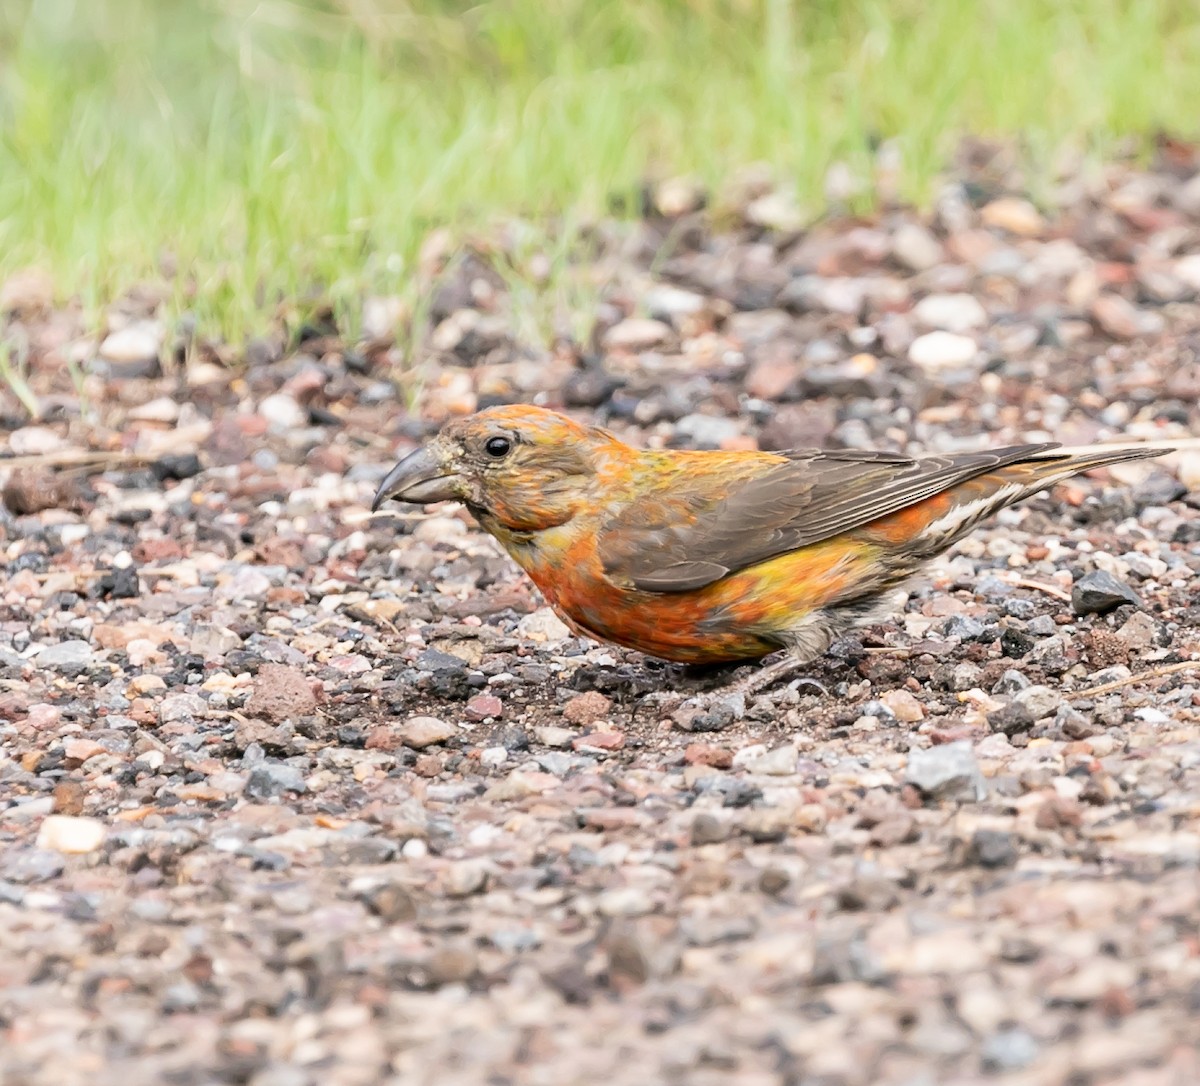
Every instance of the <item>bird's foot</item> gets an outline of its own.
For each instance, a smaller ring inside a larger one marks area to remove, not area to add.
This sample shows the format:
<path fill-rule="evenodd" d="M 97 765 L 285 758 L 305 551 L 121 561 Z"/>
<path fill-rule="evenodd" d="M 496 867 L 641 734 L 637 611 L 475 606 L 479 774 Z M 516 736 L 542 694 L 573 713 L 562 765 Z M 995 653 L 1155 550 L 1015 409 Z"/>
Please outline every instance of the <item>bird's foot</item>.
<path fill-rule="evenodd" d="M 760 667 L 739 679 L 722 687 L 687 698 L 678 711 L 686 715 L 691 731 L 719 731 L 745 716 L 749 699 L 787 677 L 809 662 L 790 655 Z M 810 677 L 802 676 L 791 680 L 787 685 L 794 689 L 810 687 L 825 697 L 831 696 L 829 690 L 820 682 Z"/>

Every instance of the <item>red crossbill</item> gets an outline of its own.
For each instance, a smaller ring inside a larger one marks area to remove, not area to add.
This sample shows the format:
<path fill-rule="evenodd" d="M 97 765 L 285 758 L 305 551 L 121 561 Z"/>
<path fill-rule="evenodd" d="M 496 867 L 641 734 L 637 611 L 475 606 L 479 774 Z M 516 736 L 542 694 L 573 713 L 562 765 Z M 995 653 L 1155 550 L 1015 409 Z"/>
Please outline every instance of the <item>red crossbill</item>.
<path fill-rule="evenodd" d="M 801 449 L 782 452 L 643 450 L 626 445 L 611 433 L 534 406 L 495 407 L 446 424 L 436 438 L 398 463 L 380 485 L 372 509 L 389 499 L 419 503 L 460 500 L 534 582 L 550 604 L 575 632 L 672 661 L 705 664 L 755 659 L 784 648 L 790 658 L 760 671 L 754 689 L 822 654 L 838 634 L 884 616 L 895 605 L 895 591 L 923 565 L 994 512 L 1086 469 L 1162 454 L 1163 448 L 1111 447 L 1081 454 L 1059 452 L 1056 444 L 1028 444 L 983 451 L 913 458 L 891 452 Z"/>

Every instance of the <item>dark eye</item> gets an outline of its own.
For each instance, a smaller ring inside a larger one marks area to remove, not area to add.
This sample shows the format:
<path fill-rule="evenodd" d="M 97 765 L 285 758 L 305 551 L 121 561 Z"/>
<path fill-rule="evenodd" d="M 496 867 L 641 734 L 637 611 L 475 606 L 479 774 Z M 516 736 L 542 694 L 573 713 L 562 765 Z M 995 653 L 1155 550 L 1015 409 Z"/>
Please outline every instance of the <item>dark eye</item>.
<path fill-rule="evenodd" d="M 509 438 L 500 436 L 496 436 L 488 439 L 485 444 L 484 448 L 487 455 L 495 459 L 499 459 L 505 457 L 511 450 L 512 444 Z"/>

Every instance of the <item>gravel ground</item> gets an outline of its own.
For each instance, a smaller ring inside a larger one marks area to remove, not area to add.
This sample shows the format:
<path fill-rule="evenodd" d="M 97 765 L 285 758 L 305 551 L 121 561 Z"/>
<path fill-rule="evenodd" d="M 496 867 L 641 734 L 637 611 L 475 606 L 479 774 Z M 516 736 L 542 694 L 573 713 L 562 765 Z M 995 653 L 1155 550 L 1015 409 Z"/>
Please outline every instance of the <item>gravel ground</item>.
<path fill-rule="evenodd" d="M 1036 209 L 1000 150 L 973 145 L 929 218 L 898 210 L 867 221 L 833 217 L 804 232 L 786 198 L 747 178 L 738 215 L 706 216 L 686 182 L 651 190 L 642 223 L 598 226 L 586 257 L 556 271 L 511 229 L 454 262 L 436 233 L 423 254 L 432 329 L 398 391 L 400 300 L 367 299 L 362 341 L 344 342 L 328 321 L 250 343 L 244 360 L 163 325 L 153 284 L 113 306 L 106 335 L 87 337 L 74 311 L 46 309 L 48 284 L 30 273 L 3 286 L 0 304 L 33 350 L 29 382 L 46 415 L 28 426 L 8 400 L 0 616 L 0 1080 L 7 1086 L 506 1084 L 905 1086 L 966 1083 L 1176 1086 L 1200 1081 L 1200 454 L 1193 448 L 1075 482 L 999 516 L 933 567 L 895 622 L 866 631 L 812 667 L 829 696 L 794 685 L 698 717 L 680 706 L 686 694 L 725 682 L 573 638 L 460 508 L 369 516 L 374 486 L 396 457 L 450 415 L 498 402 L 533 399 L 595 418 L 636 442 L 731 448 L 821 445 L 943 450 L 1050 437 L 1073 445 L 1120 438 L 1178 440 L 1200 432 L 1200 180 L 1189 149 L 1168 145 L 1150 172 L 1122 166 L 1069 178 Z M 509 290 L 512 263 L 550 278 L 553 300 Z M 558 327 L 589 329 L 586 348 L 537 346 Z"/>

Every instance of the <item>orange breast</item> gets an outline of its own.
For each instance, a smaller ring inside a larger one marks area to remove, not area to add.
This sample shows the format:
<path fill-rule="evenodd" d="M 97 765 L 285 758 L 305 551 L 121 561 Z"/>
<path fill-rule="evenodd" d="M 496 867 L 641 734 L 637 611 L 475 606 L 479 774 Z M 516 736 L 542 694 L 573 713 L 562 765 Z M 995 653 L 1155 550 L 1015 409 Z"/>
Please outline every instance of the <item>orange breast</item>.
<path fill-rule="evenodd" d="M 873 548 L 842 539 L 787 553 L 697 590 L 680 593 L 650 593 L 615 586 L 604 577 L 593 547 L 586 540 L 570 547 L 563 563 L 521 562 L 549 603 L 589 635 L 658 657 L 679 662 L 710 663 L 758 658 L 784 646 L 788 630 L 812 613 L 861 584 L 876 554 Z"/>

